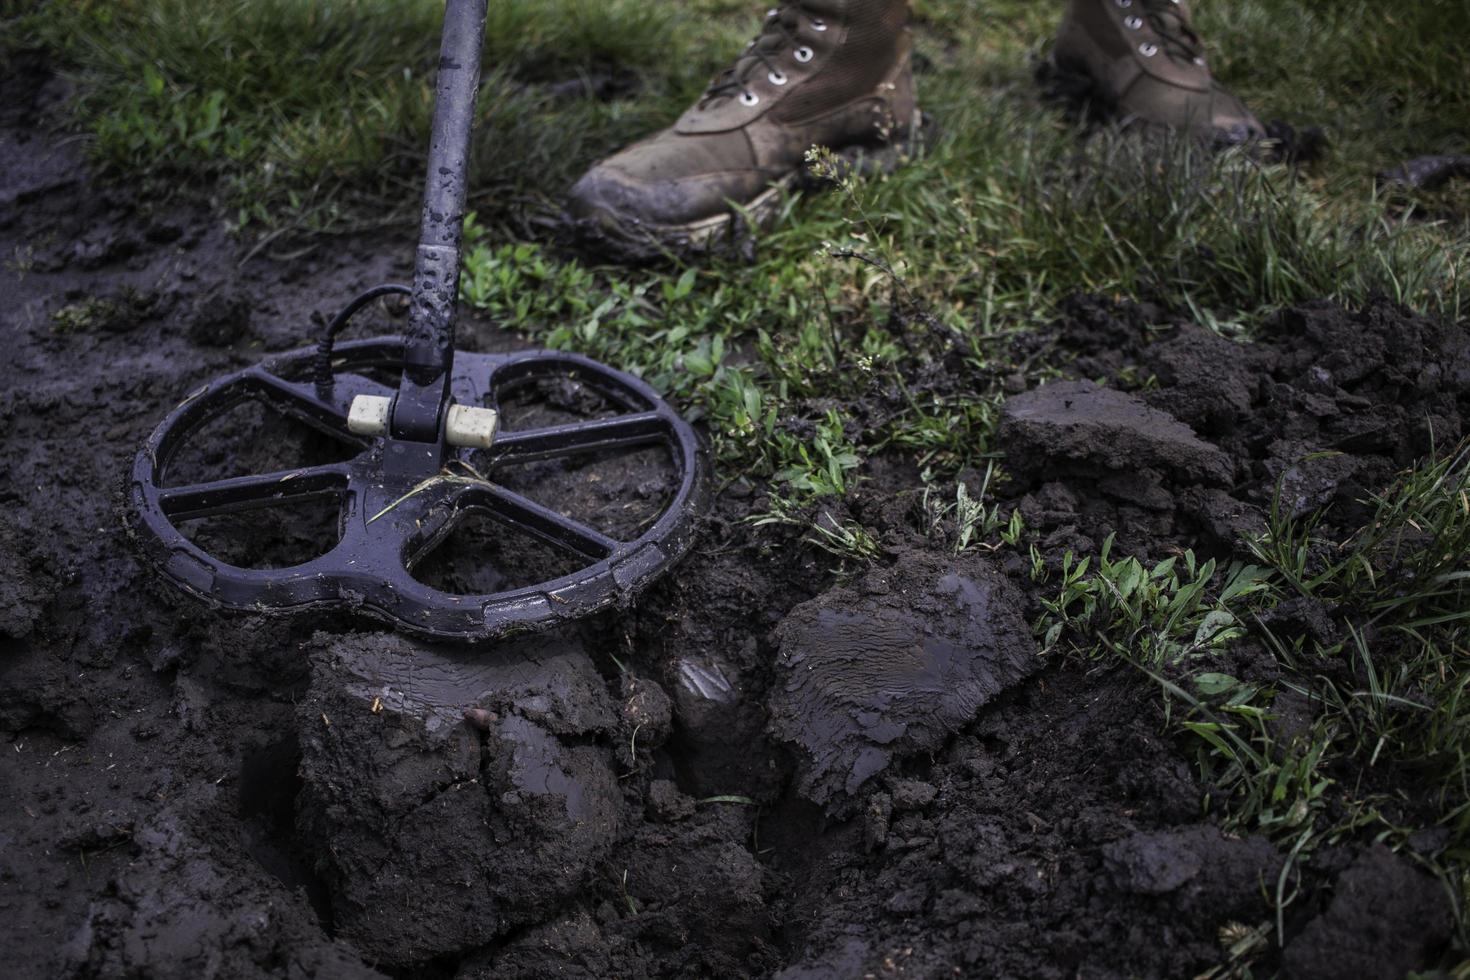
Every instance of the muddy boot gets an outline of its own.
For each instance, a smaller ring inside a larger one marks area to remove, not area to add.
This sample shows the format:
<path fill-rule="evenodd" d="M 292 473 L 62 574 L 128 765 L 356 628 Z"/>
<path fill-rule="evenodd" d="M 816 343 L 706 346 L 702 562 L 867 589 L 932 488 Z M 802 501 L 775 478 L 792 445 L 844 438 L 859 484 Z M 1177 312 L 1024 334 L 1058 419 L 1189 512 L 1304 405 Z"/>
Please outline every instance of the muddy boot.
<path fill-rule="evenodd" d="M 1220 144 L 1237 144 L 1266 135 L 1262 125 L 1240 100 L 1213 80 L 1208 69 L 1202 42 L 1191 26 L 1188 5 L 1184 0 L 1070 0 L 1054 47 L 1051 66 L 1059 89 L 1074 96 L 1082 93 L 1126 125 L 1136 123 L 1160 125 L 1205 136 Z"/>
<path fill-rule="evenodd" d="M 911 71 L 907 0 L 809 0 L 787 3 L 769 13 L 761 33 L 729 69 L 717 76 L 703 95 L 674 125 L 594 165 L 571 189 L 567 208 L 580 230 L 622 258 L 640 258 L 663 251 L 697 252 L 730 235 L 740 208 L 756 223 L 775 215 L 781 191 L 799 177 L 808 148 L 825 145 L 862 165 L 893 165 L 917 115 Z"/>

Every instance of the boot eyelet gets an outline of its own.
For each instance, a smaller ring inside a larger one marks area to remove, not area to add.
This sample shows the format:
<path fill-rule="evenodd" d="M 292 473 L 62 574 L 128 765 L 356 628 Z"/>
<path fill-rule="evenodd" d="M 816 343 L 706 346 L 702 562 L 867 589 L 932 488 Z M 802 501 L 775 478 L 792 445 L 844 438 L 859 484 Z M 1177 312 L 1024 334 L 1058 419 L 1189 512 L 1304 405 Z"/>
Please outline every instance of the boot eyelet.
<path fill-rule="evenodd" d="M 1143 19 L 1136 15 L 1129 15 L 1124 22 L 1127 28 L 1134 30 L 1139 30 L 1143 25 Z"/>
<path fill-rule="evenodd" d="M 783 86 L 787 83 L 788 77 L 784 73 L 777 71 L 768 72 L 768 78 L 771 83 L 777 86 Z"/>
<path fill-rule="evenodd" d="M 1193 57 L 1193 63 L 1198 66 L 1203 67 L 1207 64 L 1205 58 L 1199 56 Z"/>
<path fill-rule="evenodd" d="M 1132 4 L 1132 0 L 1115 0 L 1116 4 L 1119 8 L 1129 8 Z"/>
<path fill-rule="evenodd" d="M 795 59 L 799 62 L 804 63 L 810 62 L 814 56 L 814 52 L 810 47 L 802 46 L 795 49 L 794 54 Z"/>
<path fill-rule="evenodd" d="M 1154 44 L 1149 42 L 1145 42 L 1139 45 L 1138 49 L 1141 54 L 1146 57 L 1151 57 L 1157 54 L 1159 48 Z"/>
<path fill-rule="evenodd" d="M 739 98 L 740 104 L 750 107 L 757 105 L 760 101 L 759 97 L 753 92 L 746 91 L 741 94 Z"/>
<path fill-rule="evenodd" d="M 814 31 L 823 32 L 827 30 L 828 26 L 825 21 L 819 18 L 814 18 L 811 22 L 811 26 Z"/>

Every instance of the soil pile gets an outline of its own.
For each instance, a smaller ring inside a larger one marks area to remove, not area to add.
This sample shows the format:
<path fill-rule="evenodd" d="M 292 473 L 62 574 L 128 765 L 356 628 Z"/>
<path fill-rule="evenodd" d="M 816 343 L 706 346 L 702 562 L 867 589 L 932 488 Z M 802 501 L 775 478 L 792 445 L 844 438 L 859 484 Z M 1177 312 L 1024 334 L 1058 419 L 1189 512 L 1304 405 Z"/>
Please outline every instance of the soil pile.
<path fill-rule="evenodd" d="M 1174 322 L 1152 307 L 1080 297 L 1071 302 L 1053 340 L 1074 375 L 1110 381 L 1132 392 L 1095 389 L 1080 381 L 1049 385 L 1007 402 L 1001 432 L 1008 470 L 1020 478 L 1012 488 L 1029 526 L 1046 531 L 1045 547 L 1093 551 L 1110 532 L 1124 549 L 1161 555 L 1180 543 L 1219 556 L 1242 554 L 1241 536 L 1260 531 L 1274 499 L 1292 517 L 1332 505 L 1332 527 L 1359 527 L 1368 514 L 1362 502 L 1391 483 L 1394 474 L 1435 450 L 1453 446 L 1465 437 L 1470 416 L 1470 338 L 1463 326 L 1421 318 L 1382 298 L 1355 312 L 1324 302 L 1289 309 L 1271 318 L 1254 344 L 1235 343 L 1193 324 Z"/>

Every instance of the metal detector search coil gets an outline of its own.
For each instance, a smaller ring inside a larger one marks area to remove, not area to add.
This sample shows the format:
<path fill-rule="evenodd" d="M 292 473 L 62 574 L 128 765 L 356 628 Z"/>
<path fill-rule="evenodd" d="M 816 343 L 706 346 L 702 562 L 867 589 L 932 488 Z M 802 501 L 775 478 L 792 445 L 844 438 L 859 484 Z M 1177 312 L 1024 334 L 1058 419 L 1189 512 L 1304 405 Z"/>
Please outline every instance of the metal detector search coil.
<path fill-rule="evenodd" d="M 135 459 L 130 483 L 128 524 L 147 559 L 182 590 L 219 608 L 273 612 L 335 607 L 354 610 L 434 638 L 484 640 L 589 614 L 631 597 L 688 552 L 708 491 L 708 453 L 691 427 L 645 382 L 579 355 L 550 351 L 478 354 L 455 351 L 454 337 L 467 161 L 487 0 L 448 0 L 422 222 L 413 286 L 378 286 L 350 302 L 329 326 L 317 348 L 282 354 L 208 384 L 191 395 L 160 424 Z M 662 445 L 676 472 L 677 486 L 659 514 L 633 540 L 619 540 L 495 482 L 503 468 L 545 459 L 632 450 Z M 354 454 L 346 461 L 173 486 L 169 467 L 201 428 L 250 400 L 336 440 Z M 445 592 L 418 581 L 411 570 L 474 512 L 532 536 L 584 564 L 577 572 L 522 588 L 476 596 Z M 325 498 L 339 500 L 336 542 L 319 557 L 287 568 L 245 569 L 211 556 L 179 528 L 189 520 Z M 503 399 L 554 378 L 570 380 L 591 390 L 615 411 L 611 416 L 521 430 L 501 427 Z M 335 337 L 368 301 L 390 292 L 410 295 L 407 334 L 336 344 Z M 396 388 L 373 379 L 397 371 Z"/>

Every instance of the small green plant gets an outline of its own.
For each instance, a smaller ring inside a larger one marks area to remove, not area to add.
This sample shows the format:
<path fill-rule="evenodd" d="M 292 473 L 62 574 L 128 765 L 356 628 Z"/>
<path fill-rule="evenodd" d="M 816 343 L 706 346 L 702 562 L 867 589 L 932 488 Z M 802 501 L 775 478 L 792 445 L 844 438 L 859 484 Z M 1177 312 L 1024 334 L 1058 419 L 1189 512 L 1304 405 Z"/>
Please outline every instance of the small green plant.
<path fill-rule="evenodd" d="M 1237 563 L 1220 573 L 1214 561 L 1199 562 L 1191 551 L 1147 567 L 1136 558 L 1113 559 L 1111 535 L 1096 558 L 1064 556 L 1055 595 L 1042 601 L 1044 613 L 1037 627 L 1048 650 L 1063 650 L 1091 658 L 1110 658 L 1130 665 L 1152 679 L 1165 695 L 1165 716 L 1177 732 L 1192 740 L 1199 774 L 1225 805 L 1221 817 L 1226 826 L 1289 840 L 1290 858 L 1273 888 L 1279 917 L 1289 901 L 1286 888 L 1291 867 L 1320 837 L 1319 819 L 1334 781 L 1325 774 L 1336 734 L 1331 719 L 1321 719 L 1304 732 L 1279 735 L 1274 727 L 1276 688 L 1241 680 L 1217 668 L 1220 656 L 1229 645 L 1244 638 L 1252 615 L 1280 600 L 1271 570 Z M 1033 577 L 1048 579 L 1044 564 L 1033 552 Z"/>
<path fill-rule="evenodd" d="M 859 566 L 869 564 L 881 556 L 883 548 L 871 531 L 852 519 L 838 519 L 825 509 L 814 515 L 816 504 L 800 502 L 779 494 L 771 496 L 766 510 L 746 517 L 746 522 L 757 527 L 776 525 L 806 529 L 801 540 L 839 559 L 841 563 L 839 570 L 851 563 Z"/>
<path fill-rule="evenodd" d="M 1066 634 L 1072 636 L 1072 649 L 1119 655 L 1151 668 L 1176 665 L 1221 647 L 1244 634 L 1240 613 L 1252 599 L 1268 592 L 1268 571 L 1257 566 L 1234 564 L 1222 574 L 1217 594 L 1210 594 L 1217 570 L 1213 559 L 1200 563 L 1191 550 L 1146 568 L 1136 557 L 1112 558 L 1114 536 L 1107 537 L 1095 564 L 1090 556 L 1077 559 L 1070 551 L 1062 558 L 1057 594 L 1042 600 L 1044 614 L 1038 626 L 1046 650 L 1053 650 Z"/>
<path fill-rule="evenodd" d="M 1392 485 L 1370 499 L 1370 519 L 1357 529 L 1329 538 L 1325 512 L 1294 516 L 1277 491 L 1265 532 L 1249 543 L 1261 565 L 1233 565 L 1224 571 L 1187 553 L 1148 566 L 1134 558 L 1113 559 L 1111 537 L 1097 556 L 1065 556 L 1054 569 L 1032 548 L 1032 578 L 1051 585 L 1037 629 L 1049 651 L 1127 663 L 1147 674 L 1164 691 L 1166 715 L 1177 732 L 1193 740 L 1197 765 L 1228 826 L 1269 834 L 1285 846 L 1289 858 L 1273 885 L 1278 939 L 1282 936 L 1295 866 L 1321 844 L 1363 834 L 1398 847 L 1424 827 L 1442 828 L 1449 842 L 1431 864 L 1447 880 L 1463 916 L 1470 854 L 1470 676 L 1463 662 L 1470 645 L 1470 448 L 1463 446 L 1405 471 Z M 1267 610 L 1292 597 L 1319 604 L 1340 626 L 1340 640 L 1300 635 L 1287 642 L 1261 623 Z M 1243 680 L 1220 668 L 1223 653 L 1237 643 L 1254 644 L 1273 661 L 1277 677 L 1272 683 Z M 1414 793 L 1374 791 L 1376 768 L 1386 765 L 1418 774 Z M 1285 696 L 1295 700 L 1307 722 L 1283 727 L 1279 708 Z"/>
<path fill-rule="evenodd" d="M 819 497 L 845 495 L 853 481 L 852 473 L 859 465 L 859 456 L 847 438 L 843 422 L 834 408 L 817 424 L 815 434 L 808 440 L 803 440 L 789 433 L 779 430 L 773 434 L 773 445 L 768 451 L 778 464 L 774 479 L 786 484 L 794 493 Z"/>
<path fill-rule="evenodd" d="M 807 539 L 829 553 L 841 558 L 870 563 L 881 555 L 881 547 L 873 534 L 860 524 L 851 520 L 840 522 L 824 511 L 822 521 L 812 525 L 813 535 Z"/>
<path fill-rule="evenodd" d="M 1160 683 L 1168 695 L 1188 709 L 1179 727 L 1203 741 L 1200 763 L 1215 784 L 1240 797 L 1233 805 L 1234 820 L 1266 829 L 1299 826 L 1309 808 L 1308 799 L 1321 793 L 1322 781 L 1308 778 L 1320 761 L 1320 749 L 1284 765 L 1268 725 L 1270 700 L 1275 693 L 1213 669 L 1221 651 L 1246 635 L 1249 615 L 1278 599 L 1269 569 L 1236 563 L 1220 573 L 1213 559 L 1200 563 L 1191 551 L 1147 566 L 1135 557 L 1112 558 L 1113 536 L 1108 537 L 1096 558 L 1064 555 L 1054 596 L 1041 600 L 1044 613 L 1037 626 L 1046 650 L 1066 649 L 1085 656 L 1118 658 L 1139 668 Z M 1286 814 L 1277 811 L 1284 801 L 1289 802 Z"/>
<path fill-rule="evenodd" d="M 1321 676 L 1313 694 L 1324 711 L 1338 721 L 1343 748 L 1372 766 L 1387 760 L 1411 766 L 1424 775 L 1424 795 L 1454 834 L 1456 854 L 1470 861 L 1470 673 L 1464 669 L 1465 650 L 1470 647 L 1470 446 L 1463 446 L 1404 472 L 1393 485 L 1371 499 L 1372 514 L 1367 524 L 1338 541 L 1322 536 L 1323 513 L 1295 519 L 1281 504 L 1278 491 L 1265 532 L 1251 544 L 1259 558 L 1273 566 L 1291 592 L 1335 610 L 1346 636 L 1339 642 L 1296 649 L 1277 642 L 1278 658 Z"/>
<path fill-rule="evenodd" d="M 84 300 L 66 305 L 54 311 L 51 316 L 52 328 L 53 332 L 63 334 L 91 331 L 116 317 L 119 312 L 118 304 L 110 300 L 96 297 L 89 297 Z"/>
<path fill-rule="evenodd" d="M 973 497 L 963 480 L 956 483 L 953 500 L 945 501 L 932 483 L 926 482 L 919 504 L 922 526 L 927 537 L 941 544 L 957 555 L 975 549 L 993 551 L 1003 545 L 1016 547 L 1024 530 L 1024 519 L 1018 508 L 1013 510 L 1008 517 L 1002 517 L 999 503 L 986 504 L 985 499 L 995 472 L 995 466 L 992 460 L 987 466 L 978 496 Z"/>
<path fill-rule="evenodd" d="M 574 260 L 556 259 L 534 244 L 490 246 L 483 226 L 472 216 L 466 227 L 467 250 L 462 283 L 463 299 L 507 327 L 535 337 L 545 346 L 582 352 L 636 374 L 690 406 L 690 416 L 708 422 L 721 460 L 748 476 L 773 480 L 785 494 L 798 498 L 841 497 L 852 489 L 863 454 L 839 413 L 831 407 L 817 413 L 806 407 L 812 396 L 842 393 L 851 382 L 839 374 L 818 375 L 810 370 L 811 356 L 798 335 L 796 349 L 758 331 L 756 363 L 731 364 L 730 355 L 738 330 L 755 316 L 772 316 L 760 306 L 764 292 L 751 296 L 727 285 L 717 285 L 713 297 L 699 294 L 700 272 L 690 267 L 671 279 L 652 274 L 639 280 L 603 277 Z"/>
<path fill-rule="evenodd" d="M 51 316 L 52 330 L 58 334 L 125 330 L 147 311 L 150 305 L 149 301 L 130 289 L 126 289 L 120 294 L 112 297 L 94 296 L 68 304 L 54 311 Z"/>

